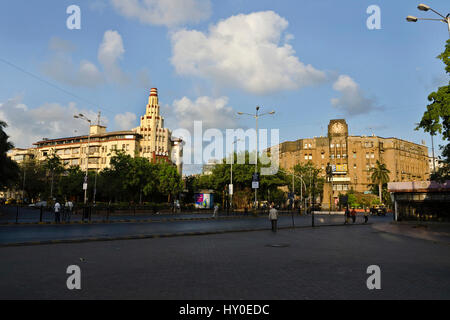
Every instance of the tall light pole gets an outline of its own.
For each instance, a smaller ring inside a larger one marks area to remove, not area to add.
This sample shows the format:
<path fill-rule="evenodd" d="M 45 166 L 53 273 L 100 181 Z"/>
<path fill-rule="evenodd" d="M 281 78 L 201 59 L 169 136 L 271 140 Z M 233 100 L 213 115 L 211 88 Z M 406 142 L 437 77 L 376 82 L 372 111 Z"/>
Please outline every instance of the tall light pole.
<path fill-rule="evenodd" d="M 256 143 L 255 162 L 255 177 L 257 174 L 258 166 L 257 161 L 258 163 L 258 119 L 263 116 L 266 115 L 271 115 L 275 114 L 275 111 L 272 111 L 267 113 L 259 114 L 259 111 L 260 107 L 258 106 L 256 106 L 256 111 L 254 115 L 252 114 L 242 112 L 238 112 L 238 115 L 249 115 L 255 118 L 256 122 Z M 257 208 L 257 188 L 255 188 L 255 211 Z"/>
<path fill-rule="evenodd" d="M 83 187 L 84 189 L 84 203 L 86 206 L 87 202 L 87 195 L 88 175 L 89 156 L 90 140 L 90 134 L 91 120 L 87 118 L 87 117 L 80 113 L 81 114 L 75 115 L 74 114 L 74 118 L 79 119 L 81 119 L 87 121 L 89 124 L 88 141 L 86 153 L 86 162 L 85 179 Z"/>
<path fill-rule="evenodd" d="M 233 214 L 233 204 L 232 200 L 234 191 L 233 180 L 233 172 L 234 154 L 234 144 L 242 140 L 240 139 L 236 139 L 236 140 L 232 142 L 233 150 L 230 156 L 231 158 L 231 165 L 230 184 L 229 188 L 230 200 L 230 205 L 231 211 Z"/>
<path fill-rule="evenodd" d="M 406 20 L 409 22 L 416 22 L 419 20 L 438 21 L 440 21 L 446 23 L 448 28 L 449 36 L 450 38 L 450 13 L 445 16 L 433 9 L 428 6 L 429 5 L 423 4 L 418 4 L 418 9 L 422 11 L 428 11 L 430 10 L 442 18 L 440 19 L 418 18 L 414 16 L 407 16 Z"/>
<path fill-rule="evenodd" d="M 418 9 L 425 12 L 430 10 L 442 18 L 440 19 L 439 19 L 418 18 L 414 16 L 407 16 L 406 20 L 409 22 L 416 22 L 419 20 L 439 21 L 443 22 L 447 24 L 449 35 L 449 39 L 450 37 L 450 13 L 445 16 L 440 13 L 437 11 L 429 7 L 428 5 L 424 4 L 418 4 Z M 432 150 L 433 172 L 435 172 L 435 162 L 434 147 L 434 143 L 433 138 L 434 132 L 430 132 L 431 137 L 432 149 Z"/>

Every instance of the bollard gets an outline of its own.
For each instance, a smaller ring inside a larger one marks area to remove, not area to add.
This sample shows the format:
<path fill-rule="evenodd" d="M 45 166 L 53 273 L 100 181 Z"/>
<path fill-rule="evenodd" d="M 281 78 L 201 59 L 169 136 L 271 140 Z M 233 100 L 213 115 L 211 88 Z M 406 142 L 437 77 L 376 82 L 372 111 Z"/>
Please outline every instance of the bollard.
<path fill-rule="evenodd" d="M 40 215 L 39 222 L 42 222 L 43 214 L 43 206 L 40 206 Z"/>
<path fill-rule="evenodd" d="M 90 223 L 91 221 L 92 207 L 89 206 L 88 209 L 88 219 Z"/>
<path fill-rule="evenodd" d="M 109 221 L 110 207 L 109 205 L 107 208 L 107 221 Z"/>
<path fill-rule="evenodd" d="M 17 205 L 16 216 L 16 223 L 18 223 L 19 208 L 19 205 Z"/>

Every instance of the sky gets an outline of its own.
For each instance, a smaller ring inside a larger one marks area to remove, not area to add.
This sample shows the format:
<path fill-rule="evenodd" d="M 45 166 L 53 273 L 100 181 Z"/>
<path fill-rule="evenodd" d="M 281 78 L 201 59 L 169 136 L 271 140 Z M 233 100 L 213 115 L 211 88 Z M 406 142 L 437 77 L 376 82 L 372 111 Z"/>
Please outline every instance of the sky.
<path fill-rule="evenodd" d="M 254 119 L 237 115 L 237 111 L 254 113 L 257 105 L 265 112 L 274 110 L 276 114 L 259 119 L 260 128 L 279 129 L 280 142 L 325 135 L 329 119 L 346 118 L 351 135 L 375 135 L 383 137 L 395 137 L 431 146 L 430 135 L 414 130 L 425 109 L 428 94 L 448 82 L 443 63 L 436 58 L 444 49 L 448 34 L 445 24 L 432 21 L 406 22 L 405 17 L 411 15 L 427 18 L 437 18 L 432 12 L 422 12 L 417 9 L 418 1 L 360 0 L 319 0 L 315 1 L 289 0 L 270 1 L 266 0 L 136 0 L 48 1 L 2 0 L 0 6 L 0 118 L 8 123 L 7 131 L 16 147 L 30 147 L 36 140 L 87 134 L 87 125 L 72 115 L 81 112 L 93 120 L 100 109 L 102 123 L 107 125 L 109 130 L 124 130 L 139 126 L 139 116 L 144 113 L 151 87 L 157 87 L 166 127 L 172 130 L 179 128 L 191 129 L 194 120 L 203 121 L 203 128 L 254 128 Z M 66 12 L 71 4 L 80 7 L 80 29 L 69 29 L 66 23 L 72 12 Z M 366 23 L 374 11 L 367 11 L 372 4 L 380 8 L 380 29 L 369 29 Z M 426 3 L 445 15 L 449 9 L 447 0 L 434 0 Z M 443 144 L 442 140 L 435 138 L 435 145 Z"/>

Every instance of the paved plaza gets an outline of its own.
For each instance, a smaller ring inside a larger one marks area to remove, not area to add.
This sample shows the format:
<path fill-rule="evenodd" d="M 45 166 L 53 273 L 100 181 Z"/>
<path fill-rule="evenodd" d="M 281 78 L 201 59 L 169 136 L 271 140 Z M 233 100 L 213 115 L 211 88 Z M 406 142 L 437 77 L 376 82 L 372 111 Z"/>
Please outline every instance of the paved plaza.
<path fill-rule="evenodd" d="M 450 299 L 450 248 L 448 243 L 413 238 L 384 232 L 374 228 L 375 224 L 291 229 L 280 230 L 277 234 L 265 231 L 231 233 L 210 235 L 134 240 L 9 247 L 0 248 L 0 299 L 198 299 L 442 299 Z M 82 290 L 69 291 L 66 286 L 66 270 L 69 265 L 78 265 L 81 269 Z M 381 290 L 368 290 L 366 268 L 371 265 L 378 265 L 381 269 Z"/>

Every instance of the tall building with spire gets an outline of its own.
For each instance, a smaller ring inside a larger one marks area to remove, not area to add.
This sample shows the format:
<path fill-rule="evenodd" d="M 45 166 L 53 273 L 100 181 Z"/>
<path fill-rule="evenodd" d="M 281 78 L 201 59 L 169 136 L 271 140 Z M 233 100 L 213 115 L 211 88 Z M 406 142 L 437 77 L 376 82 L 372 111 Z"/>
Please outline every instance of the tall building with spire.
<path fill-rule="evenodd" d="M 148 100 L 145 115 L 140 117 L 140 126 L 132 130 L 143 136 L 140 142 L 140 146 L 139 155 L 155 162 L 159 161 L 170 160 L 172 148 L 171 133 L 167 128 L 164 128 L 164 119 L 160 114 L 160 107 L 158 99 L 158 93 L 157 88 L 152 88 Z"/>

